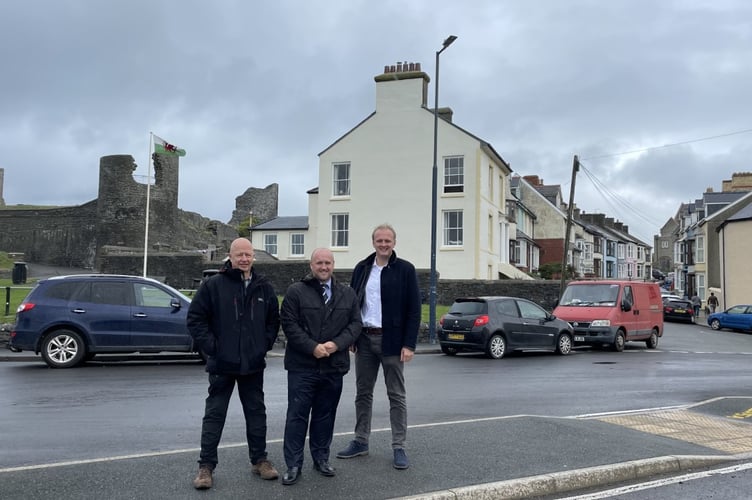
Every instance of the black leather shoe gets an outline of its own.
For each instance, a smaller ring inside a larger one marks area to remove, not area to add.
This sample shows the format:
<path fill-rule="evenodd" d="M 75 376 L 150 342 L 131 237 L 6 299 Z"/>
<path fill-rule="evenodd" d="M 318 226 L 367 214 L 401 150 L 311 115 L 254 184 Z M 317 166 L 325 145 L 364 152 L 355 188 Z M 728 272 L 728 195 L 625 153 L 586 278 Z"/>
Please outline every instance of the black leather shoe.
<path fill-rule="evenodd" d="M 300 467 L 292 467 L 288 468 L 284 475 L 283 474 L 282 483 L 284 485 L 291 485 L 296 483 L 300 478 L 302 474 Z"/>
<path fill-rule="evenodd" d="M 331 466 L 327 460 L 319 460 L 314 462 L 314 469 L 324 476 L 328 477 L 332 477 L 336 475 L 336 470 Z"/>

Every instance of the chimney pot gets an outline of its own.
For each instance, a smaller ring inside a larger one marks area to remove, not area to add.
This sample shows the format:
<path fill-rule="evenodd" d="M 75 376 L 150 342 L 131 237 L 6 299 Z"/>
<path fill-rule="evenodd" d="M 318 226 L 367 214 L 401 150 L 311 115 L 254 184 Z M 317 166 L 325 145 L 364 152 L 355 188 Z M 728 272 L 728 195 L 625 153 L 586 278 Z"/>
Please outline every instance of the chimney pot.
<path fill-rule="evenodd" d="M 402 72 L 402 62 L 397 62 L 397 72 Z"/>

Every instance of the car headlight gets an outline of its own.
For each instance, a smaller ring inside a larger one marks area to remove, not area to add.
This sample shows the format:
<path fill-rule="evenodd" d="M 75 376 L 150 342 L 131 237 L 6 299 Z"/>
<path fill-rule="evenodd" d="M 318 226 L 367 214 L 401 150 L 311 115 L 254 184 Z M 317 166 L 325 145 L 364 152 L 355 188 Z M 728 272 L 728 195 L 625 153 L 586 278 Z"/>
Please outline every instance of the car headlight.
<path fill-rule="evenodd" d="M 594 327 L 610 327 L 610 320 L 606 319 L 601 319 L 603 320 L 595 320 L 591 322 L 591 326 Z"/>

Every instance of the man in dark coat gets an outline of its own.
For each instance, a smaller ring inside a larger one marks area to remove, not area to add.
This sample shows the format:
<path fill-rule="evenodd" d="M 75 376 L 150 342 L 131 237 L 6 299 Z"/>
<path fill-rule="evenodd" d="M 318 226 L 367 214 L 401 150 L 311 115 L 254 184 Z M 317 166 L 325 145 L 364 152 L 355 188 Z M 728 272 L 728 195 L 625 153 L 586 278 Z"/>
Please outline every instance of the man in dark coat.
<path fill-rule="evenodd" d="M 232 242 L 228 260 L 218 274 L 211 277 L 200 286 L 190 305 L 187 316 L 187 327 L 203 354 L 207 357 L 206 370 L 209 374 L 209 386 L 202 426 L 199 472 L 194 481 L 194 488 L 201 489 L 211 488 L 213 471 L 218 462 L 217 450 L 225 422 L 230 399 L 236 383 L 246 422 L 246 434 L 252 473 L 269 480 L 278 478 L 278 473 L 266 455 L 266 411 L 264 401 L 263 382 L 266 354 L 273 346 L 279 330 L 279 307 L 277 297 L 270 282 L 253 270 L 254 250 L 249 239 L 239 238 Z"/>
<path fill-rule="evenodd" d="M 409 468 L 409 461 L 405 449 L 407 429 L 407 409 L 404 364 L 412 360 L 416 346 L 421 314 L 420 295 L 416 271 L 412 263 L 397 257 L 394 248 L 396 244 L 396 233 L 393 227 L 387 224 L 382 224 L 373 230 L 371 243 L 376 251 L 357 264 L 353 271 L 351 285 L 356 291 L 363 321 L 362 333 L 355 345 L 356 385 L 355 409 L 356 413 L 355 438 L 347 448 L 337 453 L 337 458 L 347 459 L 367 455 L 369 450 L 368 442 L 371 430 L 373 393 L 379 370 L 383 371 L 388 399 L 390 404 L 390 420 L 392 435 L 393 467 L 402 470 Z"/>
<path fill-rule="evenodd" d="M 281 322 L 287 341 L 284 364 L 288 374 L 288 405 L 284 438 L 284 456 L 288 468 L 282 479 L 283 485 L 291 485 L 299 480 L 304 457 L 305 440 L 310 421 L 309 446 L 314 469 L 326 477 L 335 476 L 335 469 L 328 463 L 337 409 L 343 386 L 343 377 L 350 368 L 349 347 L 354 343 L 361 330 L 360 309 L 353 289 L 337 282 L 333 275 L 334 257 L 330 249 L 320 248 L 313 251 L 310 262 L 311 274 L 301 281 L 290 286 L 282 303 Z"/>

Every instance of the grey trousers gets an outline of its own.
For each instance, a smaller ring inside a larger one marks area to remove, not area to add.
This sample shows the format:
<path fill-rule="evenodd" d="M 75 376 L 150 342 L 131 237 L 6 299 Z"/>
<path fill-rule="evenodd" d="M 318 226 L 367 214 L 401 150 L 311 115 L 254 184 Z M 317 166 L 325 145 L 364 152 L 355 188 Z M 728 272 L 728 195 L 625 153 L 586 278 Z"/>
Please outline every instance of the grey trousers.
<path fill-rule="evenodd" d="M 357 341 L 357 349 L 355 355 L 356 389 L 355 408 L 356 414 L 355 437 L 356 441 L 367 444 L 370 436 L 372 415 L 373 393 L 380 366 L 383 370 L 387 394 L 390 404 L 390 420 L 392 435 L 392 449 L 404 448 L 407 431 L 407 415 L 406 392 L 404 374 L 404 364 L 400 360 L 400 356 L 383 356 L 381 348 L 382 336 L 361 334 Z"/>

